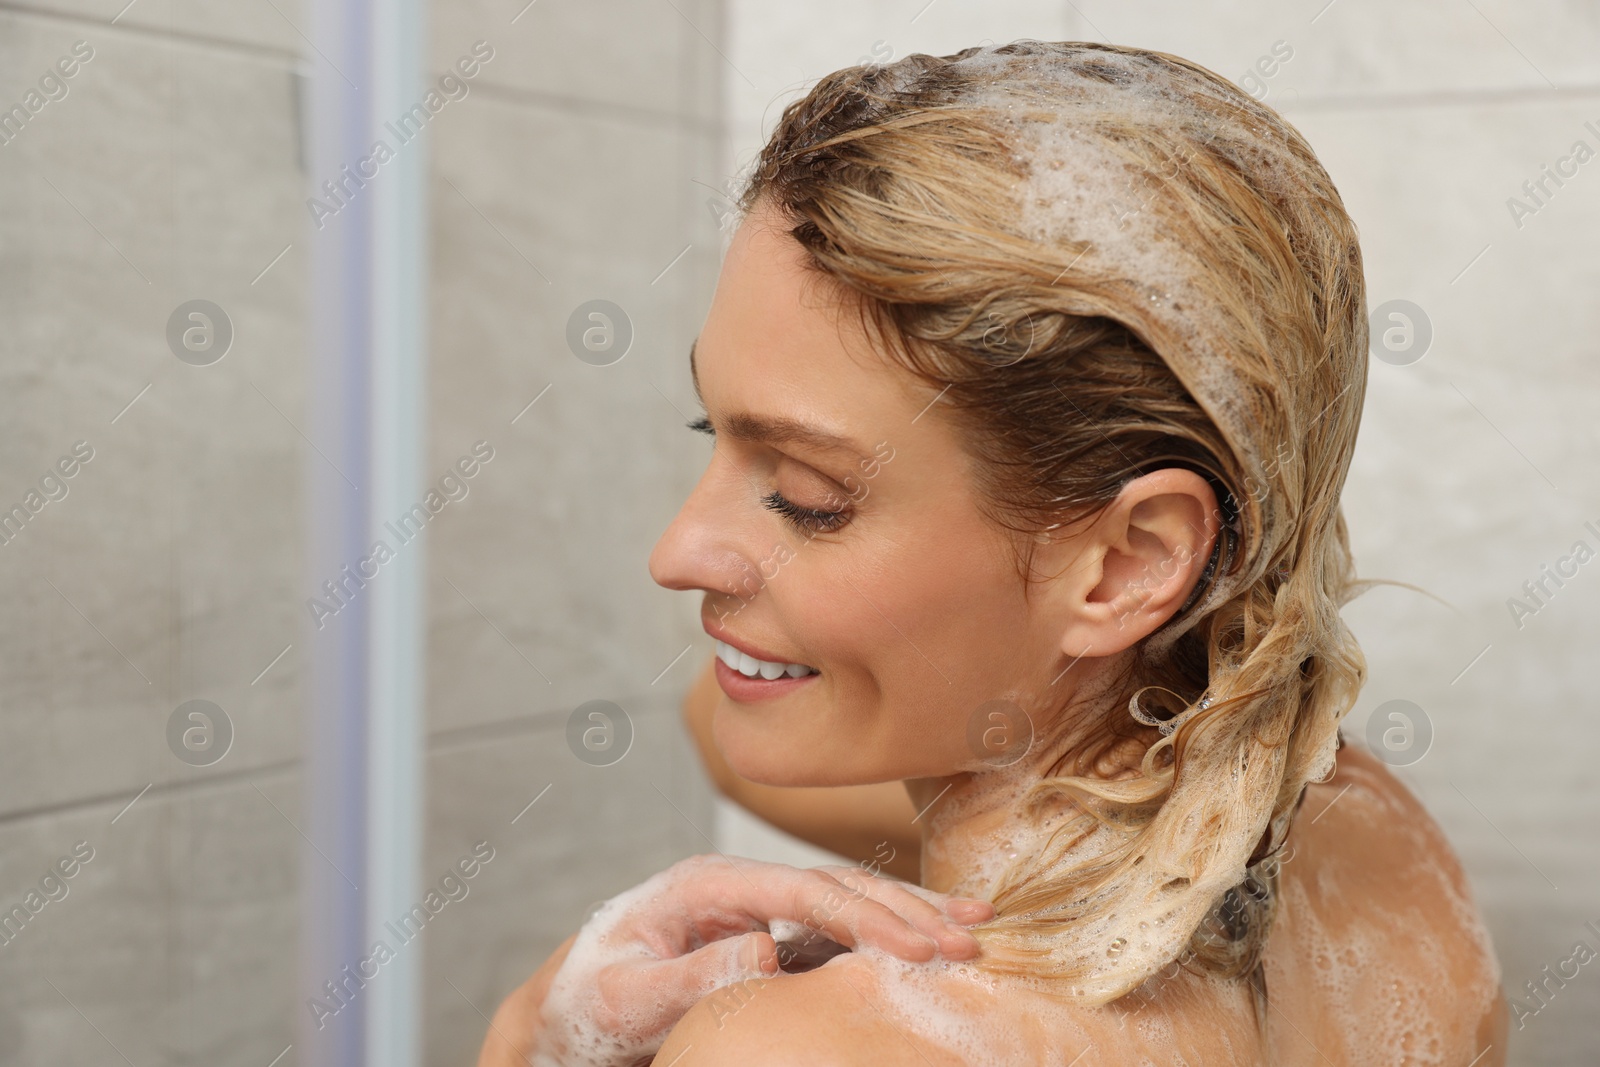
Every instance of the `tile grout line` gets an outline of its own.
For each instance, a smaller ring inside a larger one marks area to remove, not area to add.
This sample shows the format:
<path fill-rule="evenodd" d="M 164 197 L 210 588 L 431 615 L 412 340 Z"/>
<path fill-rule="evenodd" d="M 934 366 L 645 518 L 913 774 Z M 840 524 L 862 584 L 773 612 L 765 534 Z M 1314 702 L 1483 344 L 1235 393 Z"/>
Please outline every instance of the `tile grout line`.
<path fill-rule="evenodd" d="M 55 10 L 39 5 L 0 0 L 0 15 L 11 15 L 43 21 L 111 31 L 133 37 L 153 39 L 163 43 L 186 45 L 247 56 L 258 59 L 270 59 L 297 64 L 302 58 L 298 52 L 245 40 L 169 30 L 135 22 L 119 22 L 114 24 L 105 18 Z"/>
<path fill-rule="evenodd" d="M 428 754 L 453 752 L 462 748 L 561 728 L 569 712 L 558 709 L 501 721 L 447 728 L 429 733 L 425 739 L 425 750 Z M 198 780 L 157 782 L 146 786 L 139 796 L 157 797 L 225 788 L 298 771 L 303 761 L 297 757 L 244 768 L 237 771 L 212 774 Z M 36 807 L 0 813 L 0 829 L 35 819 L 89 812 L 113 805 L 121 807 L 135 790 L 131 787 L 64 800 Z M 671 706 L 653 710 L 629 711 L 636 720 L 677 714 Z"/>

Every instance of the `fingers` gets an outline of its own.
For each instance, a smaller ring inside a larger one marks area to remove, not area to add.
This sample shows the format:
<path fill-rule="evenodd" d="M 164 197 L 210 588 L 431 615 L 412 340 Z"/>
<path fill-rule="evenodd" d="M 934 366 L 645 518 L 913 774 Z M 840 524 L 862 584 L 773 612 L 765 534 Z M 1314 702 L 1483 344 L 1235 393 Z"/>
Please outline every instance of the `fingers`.
<path fill-rule="evenodd" d="M 950 959 L 970 959 L 981 951 L 975 939 L 960 924 L 989 917 L 992 909 L 981 901 L 956 905 L 954 915 L 943 909 L 953 898 L 852 867 L 802 869 L 741 858 L 698 857 L 677 865 L 672 890 L 661 899 L 671 900 L 685 936 L 675 955 L 754 929 L 771 928 L 775 920 L 803 925 L 813 932 L 814 943 L 824 937 L 851 948 L 870 945 L 904 959 L 923 963 L 942 953 Z M 674 922 L 665 914 L 654 914 L 651 925 Z"/>
<path fill-rule="evenodd" d="M 962 924 L 992 917 L 993 907 L 984 902 L 951 897 L 894 879 L 876 877 L 857 868 L 828 866 L 819 869 L 830 875 L 854 894 L 867 897 L 885 906 L 934 942 L 943 956 L 953 959 L 971 959 L 981 951 L 978 942 Z M 947 910 L 951 902 L 957 902 L 956 915 Z"/>
<path fill-rule="evenodd" d="M 742 1004 L 759 989 L 762 980 L 777 974 L 779 967 L 778 947 L 771 935 L 759 931 L 716 941 L 688 954 L 662 960 L 622 962 L 608 966 L 597 976 L 596 984 L 602 1003 L 611 1014 L 608 1026 L 634 1040 L 656 1047 L 690 1008 L 719 989 L 734 987 L 712 1004 L 712 1010 L 730 1010 Z"/>
<path fill-rule="evenodd" d="M 977 898 L 952 896 L 927 889 L 914 883 L 898 881 L 894 882 L 905 890 L 942 907 L 945 913 L 958 922 L 965 925 L 989 920 L 995 916 L 995 908 L 991 902 Z"/>
<path fill-rule="evenodd" d="M 691 876 L 677 887 L 677 896 L 694 925 L 694 946 L 755 929 L 783 929 L 783 924 L 801 924 L 810 931 L 813 944 L 827 938 L 851 948 L 866 942 L 902 958 L 922 962 L 935 956 L 939 945 L 889 908 L 859 890 L 850 890 L 824 871 L 741 859 L 736 864 L 704 865 L 688 870 Z"/>
<path fill-rule="evenodd" d="M 878 879 L 855 868 L 795 870 L 789 911 L 776 917 L 802 924 L 813 932 L 812 943 L 822 936 L 855 949 L 867 944 L 913 962 L 926 962 L 939 953 L 962 960 L 977 955 L 978 945 L 968 932 L 945 920 L 929 902 L 902 891 L 890 880 Z"/>

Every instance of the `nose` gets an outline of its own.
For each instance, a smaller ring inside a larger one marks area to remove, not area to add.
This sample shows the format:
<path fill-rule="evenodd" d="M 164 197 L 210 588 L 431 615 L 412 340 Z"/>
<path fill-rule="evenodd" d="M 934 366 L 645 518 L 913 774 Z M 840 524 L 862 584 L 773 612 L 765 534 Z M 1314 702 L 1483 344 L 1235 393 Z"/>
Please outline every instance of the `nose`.
<path fill-rule="evenodd" d="M 736 566 L 740 555 L 731 541 L 731 513 L 725 491 L 725 481 L 717 476 L 717 467 L 727 465 L 714 456 L 693 490 L 653 548 L 648 561 L 649 573 L 655 582 L 667 589 L 680 590 L 702 589 L 722 593 L 728 586 L 719 576 L 731 566 Z"/>

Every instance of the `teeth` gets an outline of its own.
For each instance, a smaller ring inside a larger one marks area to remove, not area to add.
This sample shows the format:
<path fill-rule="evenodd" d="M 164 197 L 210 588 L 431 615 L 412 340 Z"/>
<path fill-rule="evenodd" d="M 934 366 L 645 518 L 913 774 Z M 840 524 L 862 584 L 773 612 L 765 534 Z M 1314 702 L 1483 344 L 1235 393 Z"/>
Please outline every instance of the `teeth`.
<path fill-rule="evenodd" d="M 774 680 L 781 676 L 798 677 L 818 672 L 808 665 L 797 663 L 783 663 L 758 660 L 741 652 L 725 642 L 718 640 L 716 644 L 716 655 L 728 666 L 746 676 L 751 678 L 760 677 L 766 680 Z"/>

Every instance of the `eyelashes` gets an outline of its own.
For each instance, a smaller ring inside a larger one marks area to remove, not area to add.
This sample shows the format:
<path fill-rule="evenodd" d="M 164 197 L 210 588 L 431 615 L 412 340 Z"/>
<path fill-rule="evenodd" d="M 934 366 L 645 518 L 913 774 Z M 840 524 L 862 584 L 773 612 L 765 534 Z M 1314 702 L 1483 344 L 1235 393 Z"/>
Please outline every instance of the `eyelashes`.
<path fill-rule="evenodd" d="M 776 489 L 763 497 L 763 505 L 782 515 L 801 532 L 810 534 L 834 531 L 843 526 L 848 519 L 845 511 L 827 511 L 803 507 L 782 496 Z"/>
<path fill-rule="evenodd" d="M 848 512 L 844 510 L 831 511 L 806 507 L 792 502 L 775 489 L 762 498 L 763 505 L 782 516 L 800 532 L 810 535 L 834 531 L 845 525 L 848 520 Z M 688 429 L 715 437 L 715 430 L 708 417 L 703 416 L 686 424 Z"/>

